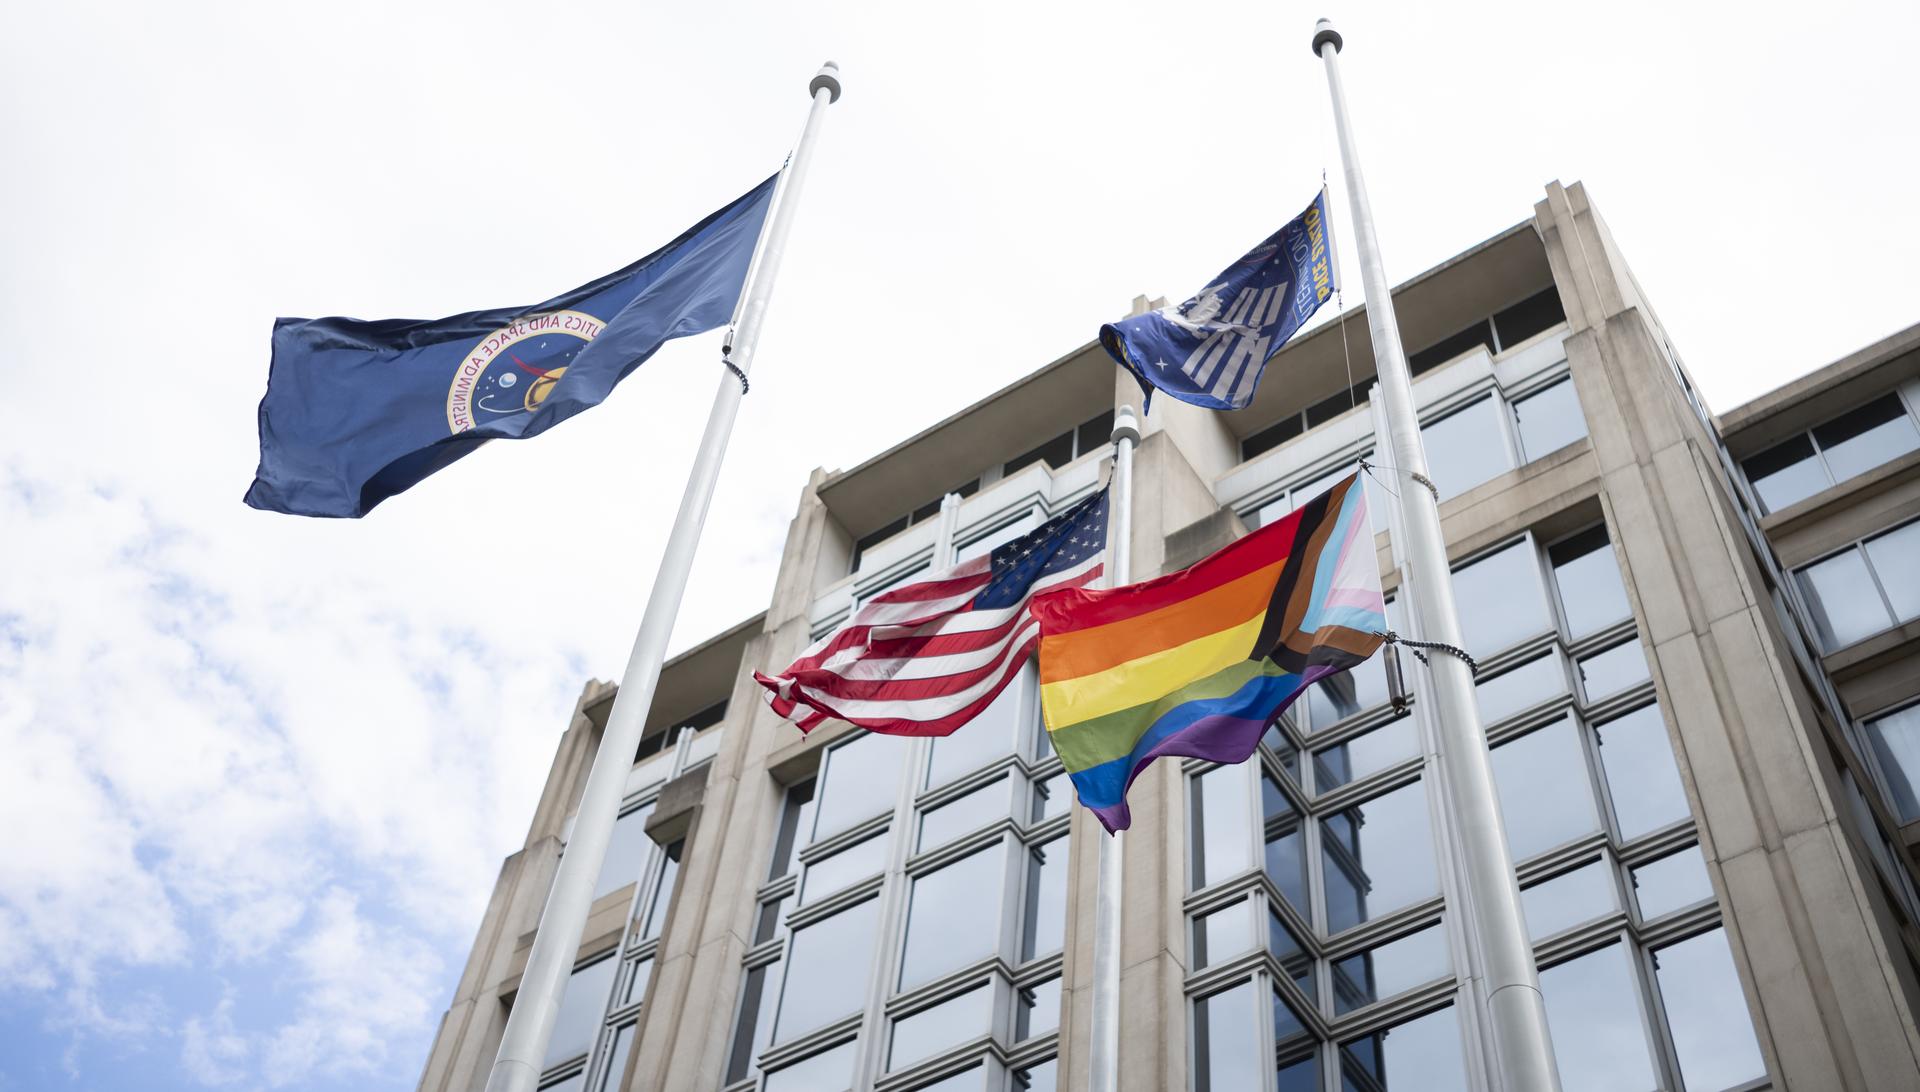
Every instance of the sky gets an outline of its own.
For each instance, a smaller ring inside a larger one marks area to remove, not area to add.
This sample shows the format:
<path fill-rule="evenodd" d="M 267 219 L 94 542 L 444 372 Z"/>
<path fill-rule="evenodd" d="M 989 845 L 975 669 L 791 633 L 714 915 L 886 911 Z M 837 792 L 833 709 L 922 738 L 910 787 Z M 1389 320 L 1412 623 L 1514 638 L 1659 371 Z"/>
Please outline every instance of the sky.
<path fill-rule="evenodd" d="M 849 467 L 1088 341 L 1137 294 L 1181 298 L 1304 206 L 1326 172 L 1339 183 L 1322 70 L 1308 48 L 1315 16 L 1332 15 L 1348 39 L 1343 65 L 1390 279 L 1401 281 L 1526 218 L 1549 180 L 1583 181 L 1716 412 L 1920 321 L 1911 107 L 1920 100 L 1916 5 L 1215 3 L 552 3 L 117 4 L 20 0 L 0 41 L 0 398 L 13 407 L 0 432 L 0 1089 L 412 1089 L 504 856 L 516 850 L 580 687 L 624 664 L 720 368 L 717 333 L 669 345 L 599 407 L 530 442 L 492 444 L 358 521 L 304 520 L 245 508 L 274 316 L 428 317 L 540 301 L 649 253 L 777 168 L 805 119 L 807 80 L 825 58 L 841 63 L 846 95 L 831 109 L 672 647 L 685 648 L 765 607 L 785 530 L 811 467 Z"/>

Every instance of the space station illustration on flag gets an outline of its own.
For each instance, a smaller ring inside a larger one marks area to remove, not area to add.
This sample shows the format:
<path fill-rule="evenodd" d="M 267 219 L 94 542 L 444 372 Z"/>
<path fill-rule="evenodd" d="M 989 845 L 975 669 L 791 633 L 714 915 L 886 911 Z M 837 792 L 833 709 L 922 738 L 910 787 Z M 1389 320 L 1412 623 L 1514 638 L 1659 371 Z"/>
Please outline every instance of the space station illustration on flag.
<path fill-rule="evenodd" d="M 1156 389 L 1194 405 L 1221 410 L 1242 409 L 1251 402 L 1267 363 L 1336 290 L 1327 231 L 1327 195 L 1324 188 L 1302 213 L 1222 272 L 1187 301 L 1102 325 L 1099 339 L 1108 353 L 1140 382 L 1147 408 Z"/>
<path fill-rule="evenodd" d="M 672 242 L 633 264 L 537 305 L 470 312 L 438 320 L 277 319 L 267 391 L 259 407 L 260 466 L 244 501 L 251 507 L 297 515 L 354 518 L 494 439 L 530 438 L 597 404 L 668 340 L 716 329 L 731 319 L 776 188 L 776 175 L 707 217 Z"/>
<path fill-rule="evenodd" d="M 1110 833 L 1131 825 L 1126 790 L 1147 765 L 1164 754 L 1238 764 L 1250 758 L 1267 726 L 1313 683 L 1365 662 L 1384 642 L 1387 623 L 1365 493 L 1356 473 L 1286 517 L 1253 532 L 1181 571 L 1115 589 L 1064 589 L 1034 598 L 1031 609 L 1040 626 L 1039 668 L 1041 704 L 1050 740 L 1080 798 Z"/>
<path fill-rule="evenodd" d="M 1103 488 L 1021 538 L 920 581 L 887 590 L 860 607 L 848 623 L 817 642 L 777 676 L 754 672 L 774 711 L 806 732 L 831 717 L 885 734 L 937 736 L 950 734 L 986 709 L 1021 669 L 1039 637 L 1039 626 L 1028 610 L 1031 598 L 1044 592 L 1083 586 L 1103 576 L 1109 507 L 1108 491 Z"/>

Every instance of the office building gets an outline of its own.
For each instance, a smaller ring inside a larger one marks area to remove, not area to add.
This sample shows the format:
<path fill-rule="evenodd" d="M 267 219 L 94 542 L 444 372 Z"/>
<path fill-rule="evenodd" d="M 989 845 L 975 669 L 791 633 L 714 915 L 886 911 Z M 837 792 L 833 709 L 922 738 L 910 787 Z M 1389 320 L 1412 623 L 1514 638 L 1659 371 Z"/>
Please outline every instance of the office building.
<path fill-rule="evenodd" d="M 1526 220 L 1401 285 L 1395 293 L 1505 821 L 1566 1089 L 1920 1088 L 1920 912 L 1914 858 L 1920 819 L 1920 325 L 1715 418 L 1582 187 L 1553 184 Z M 1098 825 L 1079 811 L 1039 723 L 1031 668 L 979 721 L 939 741 L 876 737 L 833 723 L 804 738 L 769 712 L 749 671 L 777 669 L 882 589 L 1006 542 L 1100 487 L 1114 411 L 1140 392 L 1091 342 L 853 469 L 815 473 L 802 492 L 767 609 L 667 664 L 548 1060 L 546 1087 L 576 1092 L 628 1089 L 1003 1092 L 1086 1087 Z M 1379 659 L 1299 702 L 1246 765 L 1160 760 L 1135 783 L 1125 863 L 1120 1076 L 1125 1089 L 1440 1090 L 1493 1087 L 1442 795 L 1413 663 L 1413 710 L 1395 714 Z M 1222 415 L 1157 398 L 1136 457 L 1131 546 L 1136 580 L 1184 566 L 1310 497 L 1376 448 L 1368 326 L 1357 308 L 1290 343 L 1246 410 Z M 419 1086 L 426 1092 L 481 1089 L 613 690 L 590 684 L 562 740 L 524 847 L 508 859 Z M 1385 467 L 1368 484 L 1377 518 L 1398 488 L 1419 488 Z M 1400 581 L 1385 530 L 1375 539 L 1390 599 Z"/>

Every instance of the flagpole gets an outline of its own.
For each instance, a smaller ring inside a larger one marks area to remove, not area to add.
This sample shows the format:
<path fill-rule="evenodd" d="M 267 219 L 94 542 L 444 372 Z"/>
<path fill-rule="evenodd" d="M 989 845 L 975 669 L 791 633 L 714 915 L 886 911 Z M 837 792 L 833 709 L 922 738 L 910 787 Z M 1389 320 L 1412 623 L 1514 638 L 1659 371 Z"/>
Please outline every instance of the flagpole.
<path fill-rule="evenodd" d="M 486 1087 L 489 1092 L 533 1092 L 537 1084 L 563 992 L 586 923 L 593 893 L 660 674 L 665 654 L 753 358 L 819 128 L 827 108 L 842 93 L 837 66 L 829 61 L 810 81 L 811 108 L 768 221 L 757 244 L 726 358 L 730 371 L 723 373 L 632 651 L 585 786 L 569 840 L 547 900 Z"/>
<path fill-rule="evenodd" d="M 1093 998 L 1088 1092 L 1116 1092 L 1119 1042 L 1120 947 L 1124 841 L 1124 830 L 1101 839 L 1095 913 Z M 1130 582 L 1130 558 L 1132 471 L 1134 449 L 1141 436 L 1132 406 L 1123 406 L 1117 411 L 1111 437 L 1116 452 L 1112 484 L 1113 527 L 1107 567 L 1107 586 L 1119 586 Z"/>
<path fill-rule="evenodd" d="M 1458 657 L 1439 652 L 1429 657 L 1435 711 L 1468 890 L 1465 910 L 1483 957 L 1498 1079 L 1512 1092 L 1558 1092 L 1559 1083 L 1536 967 L 1524 924 L 1512 862 L 1497 806 L 1490 759 L 1467 664 Z M 1362 271 L 1370 329 L 1392 446 L 1390 465 L 1400 477 L 1399 504 L 1413 604 L 1426 639 L 1459 648 L 1462 644 L 1436 495 L 1432 490 L 1407 368 L 1352 133 L 1337 57 L 1344 41 L 1329 21 L 1322 18 L 1316 28 L 1312 49 L 1325 63 Z"/>

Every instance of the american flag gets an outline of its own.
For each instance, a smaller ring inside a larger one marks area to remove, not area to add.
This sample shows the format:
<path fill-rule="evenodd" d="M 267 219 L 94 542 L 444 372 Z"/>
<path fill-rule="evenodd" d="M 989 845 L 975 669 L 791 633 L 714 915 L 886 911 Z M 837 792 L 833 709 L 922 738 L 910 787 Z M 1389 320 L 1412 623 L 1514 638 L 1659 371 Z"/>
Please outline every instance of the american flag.
<path fill-rule="evenodd" d="M 806 732 L 828 719 L 844 720 L 880 733 L 940 736 L 952 733 L 986 708 L 1015 676 L 1038 641 L 1039 625 L 1027 610 L 1030 598 L 1045 591 L 1087 585 L 1102 575 L 1108 513 L 1108 494 L 1104 488 L 1027 535 L 922 581 L 888 590 L 862 606 L 849 623 L 816 643 L 782 673 L 771 677 L 756 671 L 755 679 L 768 689 L 773 710 Z"/>

